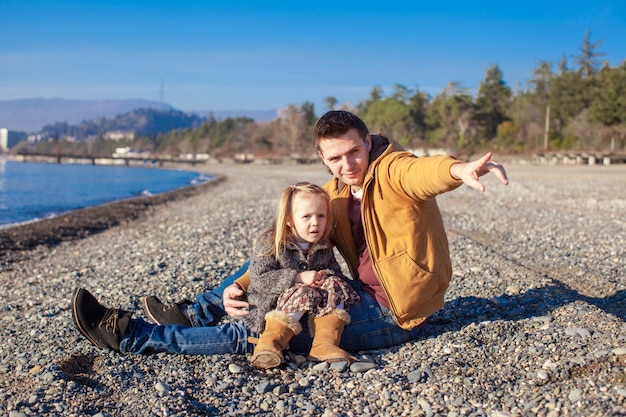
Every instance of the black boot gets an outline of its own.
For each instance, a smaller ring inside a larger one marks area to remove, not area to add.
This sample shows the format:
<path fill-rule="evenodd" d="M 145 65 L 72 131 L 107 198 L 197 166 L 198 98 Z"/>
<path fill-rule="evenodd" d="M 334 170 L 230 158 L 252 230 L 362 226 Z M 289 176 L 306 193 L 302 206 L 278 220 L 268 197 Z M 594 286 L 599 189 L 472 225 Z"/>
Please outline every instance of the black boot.
<path fill-rule="evenodd" d="M 181 309 L 193 303 L 189 300 L 185 300 L 172 304 L 164 304 L 155 296 L 146 296 L 143 300 L 144 308 L 147 314 L 156 324 L 161 325 L 170 324 L 191 327 L 192 325 L 189 319 L 183 314 Z"/>
<path fill-rule="evenodd" d="M 102 306 L 92 294 L 83 288 L 77 288 L 74 293 L 72 300 L 72 312 L 74 322 L 80 333 L 88 339 L 94 345 L 100 347 L 108 348 L 119 352 L 119 348 L 122 337 L 125 333 L 132 315 L 131 312 L 119 309 L 112 309 Z"/>

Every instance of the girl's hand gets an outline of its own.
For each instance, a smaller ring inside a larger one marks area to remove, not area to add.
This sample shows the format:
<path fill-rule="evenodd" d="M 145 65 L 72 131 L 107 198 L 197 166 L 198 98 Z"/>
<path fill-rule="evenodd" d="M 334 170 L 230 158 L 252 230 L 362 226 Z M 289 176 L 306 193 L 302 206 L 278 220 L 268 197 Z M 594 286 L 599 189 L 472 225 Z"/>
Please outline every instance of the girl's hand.
<path fill-rule="evenodd" d="M 304 284 L 313 288 L 319 288 L 326 277 L 325 272 L 321 271 L 316 271 L 313 270 L 301 272 L 296 274 L 295 282 Z"/>
<path fill-rule="evenodd" d="M 326 273 L 323 271 L 314 271 L 315 273 L 315 277 L 310 287 L 315 289 L 320 288 L 322 284 L 326 278 Z"/>

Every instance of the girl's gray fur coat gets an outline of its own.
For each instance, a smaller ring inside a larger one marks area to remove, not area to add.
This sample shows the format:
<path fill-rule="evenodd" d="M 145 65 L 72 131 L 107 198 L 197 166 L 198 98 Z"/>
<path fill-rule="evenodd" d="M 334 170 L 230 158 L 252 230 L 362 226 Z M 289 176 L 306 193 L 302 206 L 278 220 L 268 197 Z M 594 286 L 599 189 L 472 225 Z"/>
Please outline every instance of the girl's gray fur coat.
<path fill-rule="evenodd" d="M 263 331 L 265 313 L 275 309 L 278 298 L 281 294 L 293 285 L 296 274 L 307 270 L 325 271 L 328 276 L 336 276 L 347 279 L 342 273 L 333 251 L 333 245 L 327 241 L 319 242 L 310 248 L 307 257 L 296 243 L 291 241 L 287 243 L 285 252 L 277 258 L 274 254 L 264 255 L 269 252 L 273 245 L 270 229 L 261 234 L 256 241 L 250 265 L 250 283 L 248 290 L 249 313 L 241 318 L 248 328 L 258 333 Z"/>

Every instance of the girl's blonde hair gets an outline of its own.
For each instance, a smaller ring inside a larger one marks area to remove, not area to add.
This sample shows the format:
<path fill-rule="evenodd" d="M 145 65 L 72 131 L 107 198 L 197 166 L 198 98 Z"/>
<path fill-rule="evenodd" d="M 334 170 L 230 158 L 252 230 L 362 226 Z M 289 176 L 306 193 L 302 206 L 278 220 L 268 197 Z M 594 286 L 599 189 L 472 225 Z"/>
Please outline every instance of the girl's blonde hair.
<path fill-rule="evenodd" d="M 307 182 L 299 182 L 284 189 L 281 194 L 278 203 L 275 217 L 272 226 L 269 230 L 274 244 L 264 256 L 275 255 L 277 258 L 284 253 L 288 242 L 293 240 L 294 236 L 290 228 L 287 224 L 288 219 L 292 217 L 293 203 L 294 197 L 299 194 L 305 194 L 316 195 L 325 200 L 327 209 L 327 218 L 326 227 L 320 241 L 328 240 L 331 232 L 332 222 L 330 215 L 330 198 L 327 192 L 318 185 Z"/>

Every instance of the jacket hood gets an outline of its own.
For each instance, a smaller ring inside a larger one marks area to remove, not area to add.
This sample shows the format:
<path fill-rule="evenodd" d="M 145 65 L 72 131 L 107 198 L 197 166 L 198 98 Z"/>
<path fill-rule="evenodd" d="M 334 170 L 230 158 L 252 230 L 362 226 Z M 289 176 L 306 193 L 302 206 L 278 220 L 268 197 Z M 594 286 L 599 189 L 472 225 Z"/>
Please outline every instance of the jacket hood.
<path fill-rule="evenodd" d="M 372 163 L 381 156 L 388 147 L 390 145 L 390 141 L 386 138 L 382 136 L 378 135 L 371 135 L 372 148 L 369 154 L 369 165 L 371 166 Z"/>
<path fill-rule="evenodd" d="M 374 162 L 389 149 L 390 152 L 405 151 L 405 149 L 398 143 L 383 136 L 377 135 L 371 135 L 372 147 L 369 154 L 369 166 L 371 167 Z"/>

